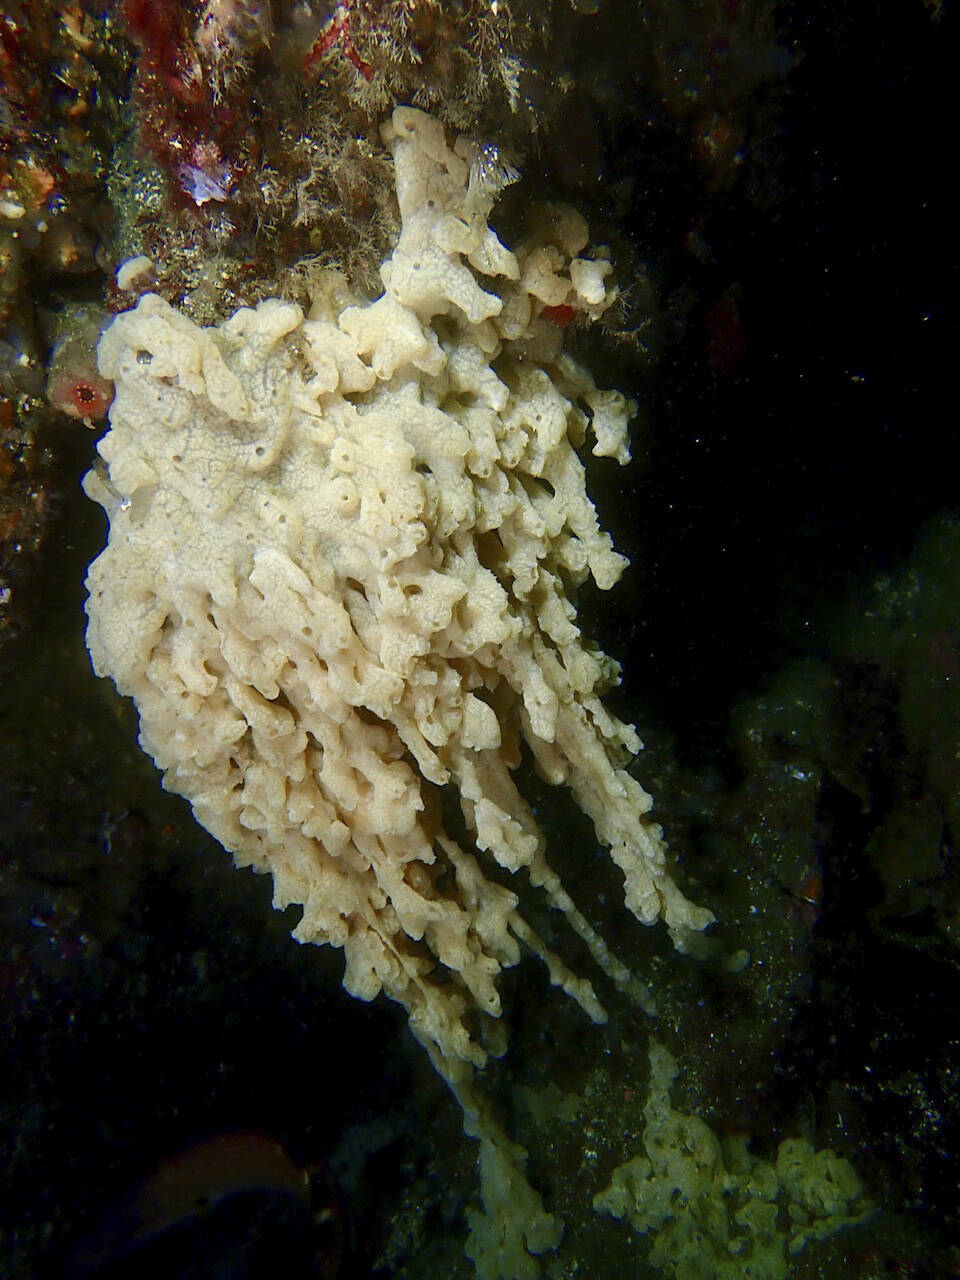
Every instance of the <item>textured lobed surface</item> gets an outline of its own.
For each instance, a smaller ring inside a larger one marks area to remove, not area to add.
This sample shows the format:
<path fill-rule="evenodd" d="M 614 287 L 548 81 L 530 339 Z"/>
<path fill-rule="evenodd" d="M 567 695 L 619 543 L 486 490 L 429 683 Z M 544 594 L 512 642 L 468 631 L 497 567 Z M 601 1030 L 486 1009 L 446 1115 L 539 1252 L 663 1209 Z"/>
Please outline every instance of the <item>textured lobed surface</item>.
<path fill-rule="evenodd" d="M 651 1237 L 649 1261 L 672 1280 L 788 1280 L 792 1259 L 811 1241 L 826 1239 L 840 1230 L 867 1219 L 874 1211 L 851 1164 L 828 1149 L 816 1151 L 807 1138 L 784 1139 L 770 1163 L 749 1153 L 747 1137 L 728 1135 L 721 1142 L 699 1116 L 681 1113 L 671 1106 L 670 1091 L 677 1074 L 677 1062 L 660 1043 L 650 1040 L 650 1092 L 644 1107 L 643 1154 L 614 1169 L 609 1187 L 594 1197 L 594 1209 L 629 1220 L 635 1231 Z"/>
<path fill-rule="evenodd" d="M 604 1014 L 591 987 L 545 948 L 518 912 L 516 895 L 483 873 L 486 859 L 513 873 L 523 867 L 586 941 L 600 964 L 623 986 L 634 982 L 575 908 L 546 859 L 542 835 L 512 776 L 523 741 L 547 780 L 568 786 L 625 876 L 626 905 L 645 923 L 663 917 L 678 942 L 713 917 L 687 903 L 672 881 L 648 796 L 624 768 L 639 745 L 635 732 L 605 711 L 599 696 L 617 668 L 582 641 L 569 591 L 589 574 L 602 589 L 614 585 L 625 563 L 599 528 L 576 450 L 592 430 L 595 452 L 626 461 L 627 401 L 602 390 L 561 351 L 559 328 L 542 311 L 558 305 L 596 315 L 611 301 L 605 259 L 586 257 L 587 227 L 573 211 L 554 207 L 515 256 L 486 225 L 494 195 L 504 181 L 465 138 L 450 149 L 438 121 L 401 107 L 384 130 L 394 155 L 404 233 L 382 272 L 386 293 L 361 306 L 331 274 L 306 319 L 299 307 L 273 298 L 202 330 L 153 294 L 114 321 L 98 348 L 101 373 L 117 385 L 110 430 L 98 446 L 107 467 L 88 474 L 85 488 L 110 514 L 110 543 L 89 570 L 88 643 L 95 667 L 137 702 L 142 744 L 204 825 L 243 863 L 273 873 L 276 906 L 303 905 L 297 938 L 344 948 L 346 989 L 367 1000 L 383 990 L 407 1008 L 413 1028 L 449 1079 L 486 1055 L 468 1028 L 471 1009 L 499 1015 L 498 973 L 518 960 L 521 940 L 543 956 L 552 978 L 599 1020 Z M 440 819 L 439 788 L 454 786 L 474 848 L 455 842 Z"/>

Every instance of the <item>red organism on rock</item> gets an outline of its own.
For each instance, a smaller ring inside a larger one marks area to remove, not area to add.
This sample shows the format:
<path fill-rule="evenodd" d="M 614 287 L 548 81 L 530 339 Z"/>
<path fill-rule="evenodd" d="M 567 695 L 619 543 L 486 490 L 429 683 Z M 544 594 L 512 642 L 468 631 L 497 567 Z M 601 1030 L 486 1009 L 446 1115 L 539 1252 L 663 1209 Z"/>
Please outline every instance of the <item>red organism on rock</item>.
<path fill-rule="evenodd" d="M 373 78 L 374 68 L 360 57 L 353 42 L 350 30 L 350 3 L 338 7 L 330 24 L 322 35 L 316 41 L 304 61 L 304 69 L 309 71 L 314 68 L 324 53 L 337 46 L 341 52 L 363 75 L 368 82 Z"/>

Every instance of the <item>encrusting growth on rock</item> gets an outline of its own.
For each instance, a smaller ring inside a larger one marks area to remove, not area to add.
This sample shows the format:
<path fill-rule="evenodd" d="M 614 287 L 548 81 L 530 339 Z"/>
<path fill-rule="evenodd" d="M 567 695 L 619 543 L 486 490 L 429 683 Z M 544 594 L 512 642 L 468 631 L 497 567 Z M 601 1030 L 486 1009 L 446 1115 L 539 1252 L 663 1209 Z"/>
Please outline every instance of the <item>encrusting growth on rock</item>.
<path fill-rule="evenodd" d="M 486 1061 L 475 1014 L 500 1015 L 498 976 L 526 944 L 544 960 L 550 976 L 598 1022 L 605 1016 L 593 988 L 544 945 L 520 913 L 517 895 L 486 873 L 489 867 L 526 874 L 571 924 L 611 979 L 643 999 L 643 987 L 613 956 L 565 892 L 514 775 L 524 743 L 545 779 L 568 787 L 624 876 L 627 906 L 645 924 L 663 918 L 678 945 L 713 918 L 687 901 L 673 881 L 648 796 L 625 768 L 640 745 L 634 730 L 605 710 L 599 695 L 617 668 L 582 641 L 569 591 L 590 574 L 602 590 L 614 585 L 625 564 L 599 527 L 577 451 L 591 432 L 594 453 L 627 461 L 628 401 L 603 390 L 562 349 L 562 332 L 546 310 L 560 306 L 596 316 L 613 300 L 605 257 L 588 255 L 586 223 L 571 210 L 555 206 L 515 254 L 506 249 L 486 223 L 497 189 L 509 180 L 466 138 L 449 147 L 441 123 L 414 109 L 399 107 L 383 131 L 394 161 L 403 235 L 381 272 L 386 291 L 375 303 L 357 305 L 333 273 L 318 290 L 309 318 L 295 305 L 272 298 L 214 328 L 201 329 L 153 294 L 115 320 L 99 344 L 100 371 L 117 385 L 110 430 L 98 447 L 107 467 L 89 473 L 85 488 L 110 514 L 110 543 L 89 570 L 88 643 L 95 668 L 137 702 L 143 747 L 236 861 L 273 874 L 276 906 L 302 905 L 296 938 L 344 948 L 346 989 L 367 1000 L 383 991 L 406 1007 L 412 1028 L 459 1097 L 490 1161 L 513 1153 L 476 1101 L 469 1069 Z M 439 788 L 456 792 L 470 841 L 455 839 L 440 818 Z"/>

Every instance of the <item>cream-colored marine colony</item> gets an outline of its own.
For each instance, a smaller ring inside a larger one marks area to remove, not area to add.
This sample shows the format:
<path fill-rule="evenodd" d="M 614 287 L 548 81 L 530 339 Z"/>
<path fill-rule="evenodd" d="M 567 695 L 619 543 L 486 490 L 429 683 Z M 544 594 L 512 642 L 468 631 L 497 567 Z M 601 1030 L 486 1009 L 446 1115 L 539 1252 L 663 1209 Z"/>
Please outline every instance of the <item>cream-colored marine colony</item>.
<path fill-rule="evenodd" d="M 642 997 L 642 987 L 612 955 L 567 895 L 546 856 L 545 841 L 512 776 L 524 742 L 543 777 L 568 787 L 624 876 L 627 907 L 645 924 L 662 917 L 678 945 L 713 917 L 687 901 L 672 880 L 648 795 L 624 768 L 640 745 L 635 732 L 604 709 L 599 692 L 616 677 L 616 665 L 583 643 L 569 592 L 589 575 L 609 589 L 626 563 L 599 528 L 577 451 L 591 431 L 594 453 L 627 461 L 628 401 L 602 390 L 563 352 L 557 315 L 599 315 L 613 298 L 605 256 L 586 256 L 587 225 L 570 209 L 553 207 L 514 255 L 486 224 L 496 191 L 513 175 L 466 138 L 449 147 L 441 124 L 419 111 L 399 107 L 383 131 L 394 157 L 403 234 L 382 271 L 384 296 L 361 306 L 333 272 L 320 279 L 309 318 L 297 305 L 271 298 L 213 328 L 200 329 L 154 294 L 114 320 L 99 344 L 99 369 L 117 385 L 110 424 L 84 488 L 110 515 L 109 545 L 89 569 L 88 644 L 94 665 L 139 707 L 142 745 L 201 822 L 243 864 L 273 873 L 276 906 L 303 905 L 297 938 L 344 948 L 346 989 L 367 1000 L 384 991 L 407 1009 L 411 1026 L 465 1106 L 468 1128 L 480 1138 L 484 1195 L 516 1218 L 531 1196 L 525 1235 L 530 1250 L 555 1244 L 559 1229 L 518 1174 L 522 1153 L 495 1129 L 469 1080 L 487 1053 L 468 1025 L 472 1011 L 499 1016 L 498 976 L 526 944 L 545 961 L 550 977 L 598 1021 L 605 1015 L 592 987 L 547 949 L 521 916 L 516 895 L 485 873 L 491 865 L 527 876 L 567 918 L 611 979 Z M 471 842 L 453 839 L 440 818 L 439 789 L 454 787 Z M 502 1221 L 473 1254 L 504 1247 Z"/>

